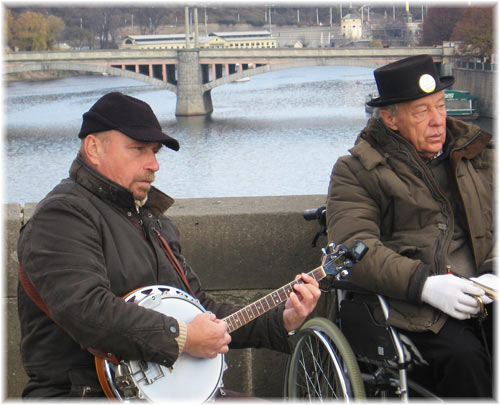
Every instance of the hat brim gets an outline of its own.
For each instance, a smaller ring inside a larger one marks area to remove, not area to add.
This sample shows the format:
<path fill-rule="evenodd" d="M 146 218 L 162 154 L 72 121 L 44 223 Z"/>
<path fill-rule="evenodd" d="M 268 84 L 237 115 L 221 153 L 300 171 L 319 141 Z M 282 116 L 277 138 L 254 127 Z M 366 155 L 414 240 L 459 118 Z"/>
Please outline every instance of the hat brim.
<path fill-rule="evenodd" d="M 414 100 L 425 97 L 445 89 L 451 86 L 455 82 L 455 78 L 452 76 L 445 76 L 440 78 L 439 79 L 440 83 L 433 92 L 429 93 L 422 93 L 406 97 L 394 98 L 387 98 L 379 97 L 366 102 L 367 105 L 373 107 L 379 107 L 396 104 L 400 103 Z"/>
<path fill-rule="evenodd" d="M 179 150 L 180 146 L 178 141 L 161 131 L 155 128 L 150 127 L 132 126 L 134 127 L 122 126 L 118 126 L 115 128 L 129 137 L 138 141 L 147 142 L 159 142 L 171 149 L 175 151 Z"/>
<path fill-rule="evenodd" d="M 118 130 L 134 140 L 146 142 L 158 142 L 175 151 L 178 151 L 180 147 L 179 142 L 174 138 L 164 133 L 159 129 L 149 126 L 120 126 L 116 124 L 94 111 L 89 111 L 83 115 L 84 121 L 78 137 L 83 138 L 89 134 L 111 130 Z"/>

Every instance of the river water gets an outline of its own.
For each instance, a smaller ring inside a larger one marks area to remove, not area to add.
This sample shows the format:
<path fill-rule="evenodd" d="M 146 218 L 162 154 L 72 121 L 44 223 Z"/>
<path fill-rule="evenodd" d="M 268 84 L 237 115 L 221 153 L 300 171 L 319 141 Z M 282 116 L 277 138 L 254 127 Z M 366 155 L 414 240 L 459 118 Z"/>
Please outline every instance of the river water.
<path fill-rule="evenodd" d="M 79 144 L 77 136 L 81 123 L 81 116 L 99 97 L 110 91 L 120 91 L 146 101 L 156 114 L 165 131 L 179 140 L 182 148 L 177 153 L 165 148 L 158 155 L 160 166 L 155 186 L 175 198 L 326 194 L 331 170 L 336 159 L 347 152 L 369 117 L 364 110 L 364 96 L 374 90 L 373 69 L 356 67 L 322 66 L 279 71 L 252 77 L 250 81 L 228 84 L 212 90 L 213 113 L 206 117 L 175 117 L 176 98 L 173 93 L 129 79 L 112 77 L 82 76 L 47 81 L 9 83 L 4 90 L 4 104 L 6 139 L 5 143 L 6 155 L 4 193 L 4 202 L 38 202 L 63 178 L 67 177 L 69 167 L 76 154 Z M 491 131 L 491 120 L 483 120 L 480 125 Z"/>

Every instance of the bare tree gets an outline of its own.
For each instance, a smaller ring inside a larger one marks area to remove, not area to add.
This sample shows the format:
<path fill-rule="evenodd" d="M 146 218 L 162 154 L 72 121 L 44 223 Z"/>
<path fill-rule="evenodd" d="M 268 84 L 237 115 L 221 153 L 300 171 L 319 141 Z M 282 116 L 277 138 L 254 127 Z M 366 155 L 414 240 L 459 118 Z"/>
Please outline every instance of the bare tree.
<path fill-rule="evenodd" d="M 447 7 L 432 7 L 434 8 L 429 8 L 423 24 L 422 45 L 430 45 L 441 44 L 442 42 L 451 40 L 452 33 L 455 25 L 461 18 L 464 10 L 463 8 Z"/>
<path fill-rule="evenodd" d="M 164 20 L 168 15 L 168 9 L 163 7 L 156 7 L 152 6 L 148 7 L 135 8 L 134 14 L 137 18 L 137 22 L 140 27 L 141 34 L 153 34 L 157 33 L 158 28 Z"/>
<path fill-rule="evenodd" d="M 452 40 L 458 41 L 458 50 L 464 55 L 483 57 L 490 57 L 494 51 L 494 36 L 493 21 L 494 9 L 491 7 L 474 7 L 466 9 L 461 20 L 455 25 L 452 36 Z"/>

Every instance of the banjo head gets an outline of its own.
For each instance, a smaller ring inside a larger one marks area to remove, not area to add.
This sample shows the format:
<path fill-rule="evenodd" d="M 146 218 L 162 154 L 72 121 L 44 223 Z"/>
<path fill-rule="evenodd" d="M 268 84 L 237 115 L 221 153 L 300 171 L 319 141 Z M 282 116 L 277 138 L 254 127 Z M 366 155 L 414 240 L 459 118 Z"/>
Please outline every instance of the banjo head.
<path fill-rule="evenodd" d="M 171 368 L 166 367 L 153 362 L 137 361 L 123 361 L 117 366 L 105 360 L 101 360 L 103 370 L 109 389 L 114 397 L 121 400 L 140 399 L 150 402 L 159 402 L 171 400 L 187 400 L 200 403 L 211 399 L 222 385 L 222 376 L 226 368 L 223 354 L 219 354 L 215 359 L 197 358 L 182 353 Z M 130 293 L 124 297 L 125 301 L 134 302 L 138 305 L 152 309 L 187 323 L 205 310 L 198 300 L 181 290 L 170 286 L 159 285 L 141 288 Z"/>

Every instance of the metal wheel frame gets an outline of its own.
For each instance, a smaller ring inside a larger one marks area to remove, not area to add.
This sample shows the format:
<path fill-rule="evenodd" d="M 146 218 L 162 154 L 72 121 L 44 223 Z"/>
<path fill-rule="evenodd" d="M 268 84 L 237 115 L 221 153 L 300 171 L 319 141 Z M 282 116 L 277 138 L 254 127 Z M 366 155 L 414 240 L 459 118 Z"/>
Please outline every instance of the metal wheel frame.
<path fill-rule="evenodd" d="M 363 381 L 356 358 L 344 335 L 335 324 L 326 318 L 317 317 L 309 320 L 303 325 L 297 333 L 297 342 L 287 367 L 285 379 L 285 393 L 289 400 L 302 399 L 318 399 L 322 400 L 329 399 L 341 399 L 345 401 L 366 399 Z"/>

